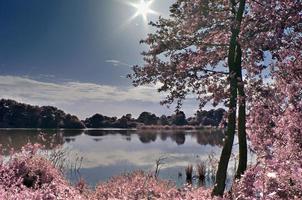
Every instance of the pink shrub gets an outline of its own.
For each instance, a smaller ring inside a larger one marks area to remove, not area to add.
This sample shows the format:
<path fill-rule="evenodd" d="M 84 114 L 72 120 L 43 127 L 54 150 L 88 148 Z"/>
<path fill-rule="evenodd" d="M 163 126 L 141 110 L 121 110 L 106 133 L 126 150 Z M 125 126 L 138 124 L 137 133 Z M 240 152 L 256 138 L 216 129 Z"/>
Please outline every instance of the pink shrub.
<path fill-rule="evenodd" d="M 13 200 L 19 199 L 22 200 L 40 200 L 45 199 L 49 200 L 54 199 L 85 199 L 79 192 L 71 186 L 69 184 L 63 177 L 61 173 L 47 160 L 40 156 L 36 153 L 40 147 L 39 145 L 28 145 L 23 147 L 21 152 L 12 154 L 8 161 L 1 160 L 0 169 L 0 199 Z"/>
<path fill-rule="evenodd" d="M 189 186 L 179 189 L 175 188 L 175 186 L 167 181 L 159 180 L 151 176 L 147 175 L 142 172 L 137 172 L 113 178 L 106 183 L 101 184 L 97 187 L 94 199 L 102 200 L 111 199 L 153 199 L 172 200 L 201 199 L 199 200 L 208 199 L 212 199 L 211 194 L 211 190 L 200 188 L 196 189 Z"/>

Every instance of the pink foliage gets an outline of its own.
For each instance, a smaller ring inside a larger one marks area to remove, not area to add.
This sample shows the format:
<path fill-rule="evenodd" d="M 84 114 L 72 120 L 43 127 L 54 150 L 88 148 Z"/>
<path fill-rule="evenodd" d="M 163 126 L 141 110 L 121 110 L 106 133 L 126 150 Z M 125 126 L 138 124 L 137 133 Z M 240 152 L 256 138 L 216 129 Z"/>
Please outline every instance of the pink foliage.
<path fill-rule="evenodd" d="M 243 199 L 254 199 L 255 197 L 261 199 L 302 199 L 302 101 L 302 75 L 301 71 L 302 61 L 301 50 L 292 48 L 291 50 L 284 50 L 279 52 L 280 60 L 276 65 L 277 70 L 273 72 L 274 81 L 270 86 L 264 87 L 262 89 L 253 101 L 249 118 L 248 133 L 254 148 L 258 155 L 258 160 L 257 164 L 249 169 L 238 183 L 235 184 L 234 191 L 234 195 Z"/>
<path fill-rule="evenodd" d="M 54 199 L 85 199 L 79 192 L 69 185 L 67 181 L 63 177 L 59 170 L 56 169 L 52 164 L 44 158 L 39 156 L 37 152 L 41 146 L 39 145 L 25 145 L 20 153 L 13 153 L 8 161 L 0 160 L 0 199 L 10 200 L 14 200 L 18 199 L 23 200 L 34 200 L 45 199 L 49 200 Z"/>
<path fill-rule="evenodd" d="M 247 127 L 248 134 L 253 148 L 256 152 L 258 157 L 257 164 L 249 169 L 244 175 L 240 181 L 236 183 L 233 189 L 233 196 L 239 199 L 302 199 L 302 86 L 302 48 L 301 21 L 302 17 L 301 13 L 302 5 L 301 1 L 290 1 L 286 0 L 278 1 L 247 1 L 250 10 L 244 19 L 243 30 L 240 38 L 242 46 L 247 50 L 244 55 L 244 65 L 247 70 L 248 78 L 247 86 L 248 90 L 249 116 Z M 273 61 L 270 63 L 269 70 L 270 79 L 266 80 L 262 73 L 263 50 L 269 51 L 272 55 Z M 256 76 L 260 74 L 260 78 Z"/>
<path fill-rule="evenodd" d="M 171 200 L 196 199 L 212 199 L 211 194 L 211 190 L 202 188 L 195 189 L 189 186 L 179 189 L 167 181 L 159 180 L 142 172 L 137 172 L 113 178 L 109 182 L 101 184 L 97 187 L 96 192 L 94 198 L 99 200 L 114 199 L 153 199 Z M 218 197 L 214 199 L 219 199 Z"/>

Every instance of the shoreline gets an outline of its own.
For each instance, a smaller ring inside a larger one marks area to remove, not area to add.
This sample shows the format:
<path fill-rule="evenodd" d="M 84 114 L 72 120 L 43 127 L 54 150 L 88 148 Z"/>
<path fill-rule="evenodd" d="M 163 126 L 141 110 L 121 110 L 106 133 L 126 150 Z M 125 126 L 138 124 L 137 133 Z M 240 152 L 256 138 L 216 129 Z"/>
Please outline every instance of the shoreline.
<path fill-rule="evenodd" d="M 122 130 L 120 131 L 127 130 L 135 131 L 138 130 L 223 130 L 223 128 L 216 127 L 210 126 L 192 126 L 188 125 L 182 126 L 176 126 L 164 125 L 166 126 L 158 125 L 142 125 L 144 126 L 139 126 L 135 128 L 90 128 L 83 128 L 75 129 L 77 128 L 72 129 L 68 128 L 10 128 L 0 128 L 0 130 L 41 130 L 39 131 L 48 130 L 59 130 L 57 131 L 64 130 L 73 130 L 77 131 L 96 130 Z"/>
<path fill-rule="evenodd" d="M 158 125 L 142 125 L 144 126 L 139 126 L 135 129 L 138 130 L 214 130 L 221 129 L 222 131 L 222 128 L 210 126 L 192 126 L 188 125 L 182 126 L 176 126 L 164 125 L 166 126 Z"/>

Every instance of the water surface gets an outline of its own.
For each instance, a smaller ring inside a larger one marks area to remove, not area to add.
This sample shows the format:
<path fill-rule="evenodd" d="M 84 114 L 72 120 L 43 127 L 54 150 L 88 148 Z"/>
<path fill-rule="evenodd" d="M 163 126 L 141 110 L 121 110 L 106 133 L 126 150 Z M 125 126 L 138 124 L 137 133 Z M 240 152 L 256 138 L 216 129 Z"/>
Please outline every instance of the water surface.
<path fill-rule="evenodd" d="M 148 131 L 124 130 L 45 130 L 19 129 L 2 129 L 0 132 L 0 143 L 4 147 L 12 147 L 16 150 L 20 150 L 22 146 L 29 142 L 34 143 L 43 143 L 49 151 L 53 148 L 53 144 L 60 145 L 60 149 L 67 149 L 71 152 L 71 156 L 79 157 L 83 157 L 83 159 L 79 173 L 89 184 L 93 186 L 101 181 L 106 181 L 110 177 L 135 170 L 154 171 L 156 160 L 160 158 L 164 158 L 159 175 L 162 178 L 174 181 L 178 185 L 185 183 L 185 167 L 189 164 L 195 165 L 203 161 L 208 161 L 209 156 L 213 155 L 218 159 L 221 151 L 224 134 L 219 130 L 182 131 L 160 131 L 152 130 Z M 40 132 L 46 133 L 46 140 L 42 141 L 38 136 Z M 75 177 L 68 175 L 69 180 L 74 181 Z M 207 185 L 212 185 L 208 180 Z"/>

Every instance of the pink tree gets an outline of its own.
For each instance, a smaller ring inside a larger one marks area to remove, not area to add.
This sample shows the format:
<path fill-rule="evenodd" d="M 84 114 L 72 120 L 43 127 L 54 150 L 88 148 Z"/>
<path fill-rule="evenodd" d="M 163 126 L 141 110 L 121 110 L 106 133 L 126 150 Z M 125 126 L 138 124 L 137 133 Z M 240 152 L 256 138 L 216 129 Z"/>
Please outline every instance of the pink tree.
<path fill-rule="evenodd" d="M 248 1 L 249 12 L 245 17 L 243 24 L 244 28 L 240 37 L 240 42 L 242 46 L 248 50 L 243 56 L 244 65 L 247 72 L 246 76 L 248 92 L 249 114 L 247 130 L 254 149 L 257 153 L 258 157 L 258 161 L 256 165 L 250 168 L 241 181 L 235 184 L 234 190 L 234 196 L 241 199 L 254 199 L 255 197 L 261 199 L 302 199 L 302 156 L 301 152 L 302 148 L 302 87 L 302 65 L 301 61 L 302 49 L 302 36 L 301 15 L 302 5 L 301 1 L 284 1 Z M 272 56 L 272 61 L 268 64 L 263 63 L 263 57 L 264 51 L 268 51 Z M 268 68 L 267 72 L 263 73 L 263 68 Z M 269 80 L 264 77 L 269 75 Z"/>
<path fill-rule="evenodd" d="M 248 122 L 248 131 L 253 147 L 257 153 L 258 157 L 258 161 L 256 165 L 250 168 L 241 181 L 235 184 L 234 194 L 244 199 L 250 199 L 257 196 L 262 199 L 302 199 L 302 116 L 302 74 L 301 49 L 292 48 L 288 50 L 285 49 L 279 52 L 280 60 L 277 65 L 278 69 L 273 73 L 274 81 L 271 85 L 259 91 L 257 97 L 253 102 L 251 106 L 251 110 Z"/>
<path fill-rule="evenodd" d="M 245 171 L 246 164 L 245 111 L 246 99 L 251 110 L 259 99 L 257 94 L 266 88 L 264 73 L 268 73 L 273 72 L 275 68 L 268 68 L 264 61 L 264 54 L 269 51 L 277 61 L 282 62 L 280 51 L 285 48 L 289 48 L 289 44 L 299 45 L 299 34 L 301 34 L 301 1 L 257 1 L 253 0 L 225 1 L 194 0 L 190 1 L 179 0 L 171 6 L 171 17 L 167 19 L 160 18 L 158 22 L 150 24 L 157 28 L 157 32 L 149 35 L 147 39 L 141 42 L 148 44 L 150 48 L 148 52 L 143 53 L 146 64 L 142 67 L 134 66 L 133 84 L 137 85 L 161 82 L 163 86 L 158 89 L 169 93 L 166 100 L 161 103 L 171 103 L 175 101 L 180 105 L 187 94 L 195 93 L 203 106 L 206 102 L 211 102 L 215 105 L 222 103 L 228 105 L 229 109 L 227 134 L 219 165 L 213 194 L 222 195 L 225 185 L 226 172 L 235 134 L 237 101 L 239 102 L 238 128 L 240 148 L 239 165 L 236 176 L 239 177 Z"/>
<path fill-rule="evenodd" d="M 239 123 L 238 128 L 240 137 L 240 160 L 238 170 L 239 178 L 246 168 L 247 156 L 247 149 L 245 131 L 245 103 L 241 69 L 241 56 L 242 52 L 239 44 L 237 40 L 240 32 L 241 23 L 245 7 L 245 1 L 241 1 L 237 2 L 224 0 L 217 1 L 199 0 L 191 1 L 179 0 L 170 7 L 171 14 L 169 19 L 160 18 L 156 23 L 150 24 L 158 29 L 154 34 L 149 34 L 147 39 L 142 41 L 151 47 L 148 51 L 143 53 L 145 62 L 144 67 L 134 66 L 134 73 L 131 77 L 134 81 L 134 85 L 139 85 L 159 82 L 163 85 L 159 88 L 159 92 L 169 92 L 168 97 L 161 103 L 168 103 L 177 102 L 177 108 L 180 108 L 182 102 L 188 94 L 195 93 L 200 101 L 200 106 L 203 107 L 206 103 L 210 102 L 215 106 L 222 103 L 229 107 L 228 120 L 228 127 L 216 177 L 216 183 L 213 194 L 218 195 L 222 195 L 225 187 L 226 174 L 229 160 L 231 154 L 236 127 L 237 97 L 238 93 L 244 97 L 240 99 L 243 103 L 239 105 Z"/>

